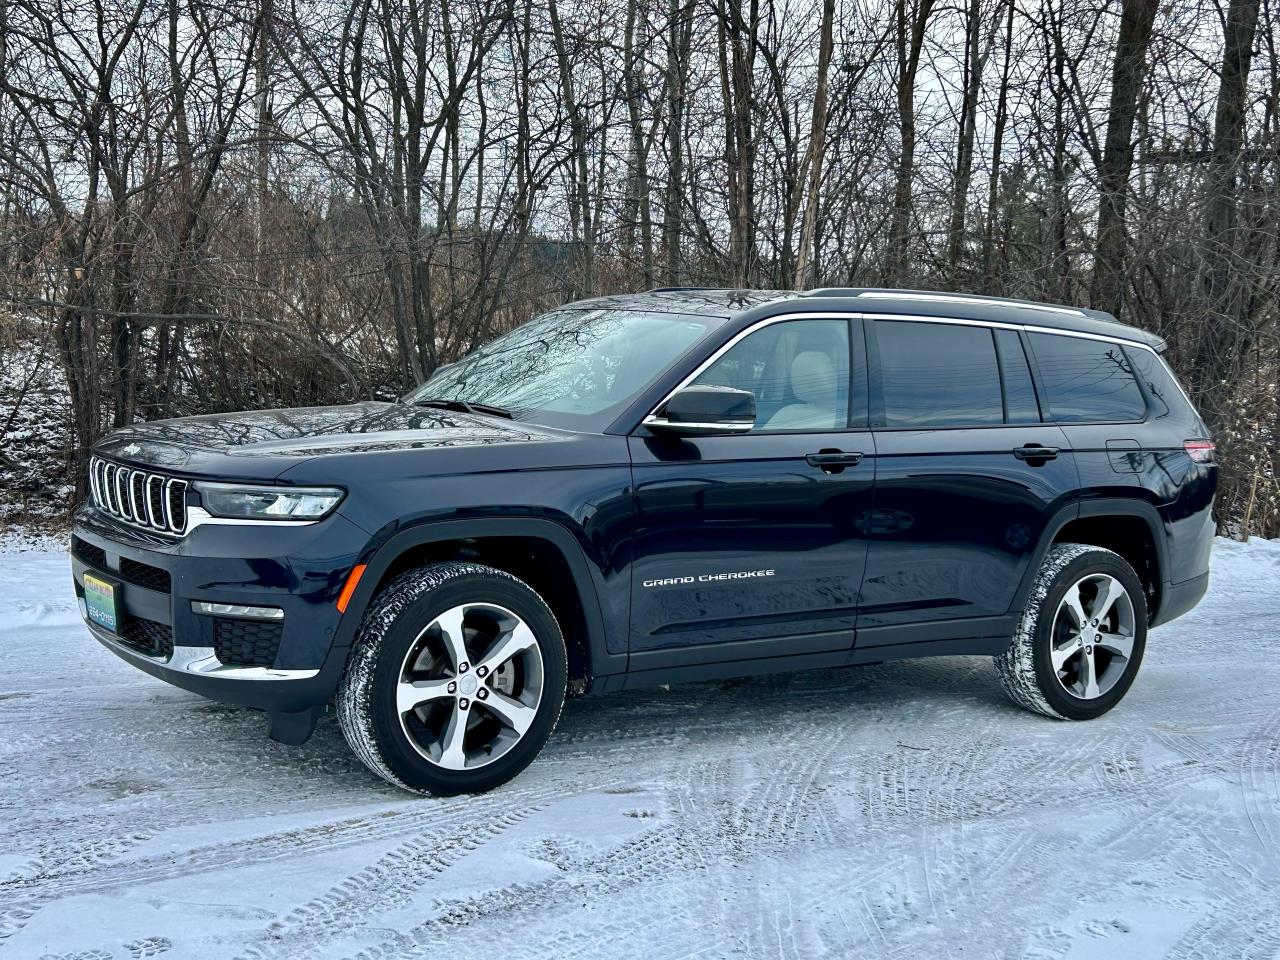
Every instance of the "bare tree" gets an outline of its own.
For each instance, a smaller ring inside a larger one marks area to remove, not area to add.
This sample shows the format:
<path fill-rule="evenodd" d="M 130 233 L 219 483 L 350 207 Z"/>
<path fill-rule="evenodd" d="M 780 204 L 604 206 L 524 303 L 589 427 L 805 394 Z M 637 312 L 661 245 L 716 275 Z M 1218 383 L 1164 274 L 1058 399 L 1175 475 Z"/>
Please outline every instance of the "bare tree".
<path fill-rule="evenodd" d="M 1107 118 L 1105 150 L 1099 170 L 1100 201 L 1093 271 L 1091 298 L 1093 305 L 1119 315 L 1122 311 L 1127 250 L 1126 209 L 1133 158 L 1133 128 L 1145 72 L 1145 63 L 1158 5 L 1157 0 L 1123 0 L 1119 33 L 1112 72 L 1111 95 Z"/>

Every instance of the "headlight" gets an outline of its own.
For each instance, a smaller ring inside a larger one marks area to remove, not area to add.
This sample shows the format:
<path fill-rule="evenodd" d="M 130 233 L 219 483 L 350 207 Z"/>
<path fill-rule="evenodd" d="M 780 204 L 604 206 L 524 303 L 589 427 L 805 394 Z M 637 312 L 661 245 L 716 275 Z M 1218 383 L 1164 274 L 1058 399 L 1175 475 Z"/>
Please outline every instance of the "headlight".
<path fill-rule="evenodd" d="M 342 500 L 345 491 L 335 488 L 279 487 L 197 482 L 194 487 L 199 491 L 204 509 L 211 515 L 224 518 L 272 520 L 315 520 L 328 515 Z"/>

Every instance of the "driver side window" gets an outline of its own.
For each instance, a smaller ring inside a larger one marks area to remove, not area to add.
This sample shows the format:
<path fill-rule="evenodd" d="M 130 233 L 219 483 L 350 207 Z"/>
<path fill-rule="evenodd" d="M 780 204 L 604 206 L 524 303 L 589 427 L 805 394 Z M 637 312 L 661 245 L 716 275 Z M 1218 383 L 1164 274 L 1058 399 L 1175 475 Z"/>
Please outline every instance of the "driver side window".
<path fill-rule="evenodd" d="M 725 386 L 752 392 L 756 403 L 755 431 L 818 431 L 842 429 L 848 425 L 849 392 L 849 325 L 844 319 L 790 320 L 769 325 L 740 340 L 696 379 L 693 384 Z"/>

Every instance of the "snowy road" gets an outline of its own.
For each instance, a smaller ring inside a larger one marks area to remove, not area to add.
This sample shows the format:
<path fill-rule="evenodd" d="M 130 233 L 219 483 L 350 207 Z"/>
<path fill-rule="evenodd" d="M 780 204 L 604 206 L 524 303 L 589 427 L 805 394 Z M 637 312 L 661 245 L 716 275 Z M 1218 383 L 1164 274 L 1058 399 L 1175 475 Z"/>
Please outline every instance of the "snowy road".
<path fill-rule="evenodd" d="M 572 702 L 541 759 L 513 784 L 486 796 L 435 801 L 407 797 L 373 779 L 350 755 L 331 716 L 304 748 L 267 742 L 259 714 L 205 701 L 137 673 L 98 647 L 78 622 L 62 554 L 0 552 L 7 601 L 0 615 L 0 958 L 466 957 L 798 957 L 1276 958 L 1280 945 L 1280 543 L 1219 543 L 1211 594 L 1195 612 L 1153 634 L 1142 671 L 1125 704 L 1101 720 L 1073 726 L 1026 714 L 1004 701 L 989 660 L 952 658 L 631 693 Z"/>

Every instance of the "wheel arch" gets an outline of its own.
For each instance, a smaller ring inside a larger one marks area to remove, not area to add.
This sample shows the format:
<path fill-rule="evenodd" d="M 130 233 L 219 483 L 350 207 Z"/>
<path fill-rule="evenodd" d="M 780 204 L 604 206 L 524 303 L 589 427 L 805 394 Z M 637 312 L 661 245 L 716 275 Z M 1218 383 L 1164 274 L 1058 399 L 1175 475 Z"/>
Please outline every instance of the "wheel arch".
<path fill-rule="evenodd" d="M 384 584 L 403 570 L 426 563 L 462 558 L 504 570 L 529 584 L 548 603 L 560 623 L 570 655 L 570 682 L 582 681 L 583 690 L 594 676 L 624 672 L 627 656 L 608 652 L 604 616 L 586 555 L 571 531 L 554 521 L 536 518 L 470 518 L 427 522 L 394 534 L 360 561 L 366 566 L 334 636 L 334 647 L 349 647 L 367 608 Z"/>
<path fill-rule="evenodd" d="M 1113 550 L 1129 562 L 1146 587 L 1149 621 L 1156 621 L 1163 592 L 1165 574 L 1168 570 L 1167 545 L 1163 532 L 1163 522 L 1154 505 L 1141 499 L 1116 497 L 1072 502 L 1063 506 L 1054 514 L 1045 528 L 1019 585 L 1011 610 L 1022 610 L 1037 572 L 1054 543 L 1078 542 Z"/>

